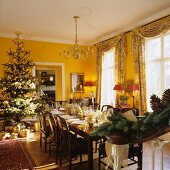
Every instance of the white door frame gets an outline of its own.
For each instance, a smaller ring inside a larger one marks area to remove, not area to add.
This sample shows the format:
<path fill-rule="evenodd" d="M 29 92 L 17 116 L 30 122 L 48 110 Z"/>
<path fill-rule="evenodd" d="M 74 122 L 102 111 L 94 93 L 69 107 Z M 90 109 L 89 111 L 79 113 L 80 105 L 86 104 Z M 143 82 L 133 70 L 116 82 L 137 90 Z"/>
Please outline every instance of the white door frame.
<path fill-rule="evenodd" d="M 50 62 L 33 62 L 37 65 L 48 66 L 61 66 L 62 70 L 62 100 L 65 100 L 65 68 L 64 63 L 60 63 Z M 34 66 L 33 69 L 33 76 L 37 75 L 36 74 L 36 66 Z"/>

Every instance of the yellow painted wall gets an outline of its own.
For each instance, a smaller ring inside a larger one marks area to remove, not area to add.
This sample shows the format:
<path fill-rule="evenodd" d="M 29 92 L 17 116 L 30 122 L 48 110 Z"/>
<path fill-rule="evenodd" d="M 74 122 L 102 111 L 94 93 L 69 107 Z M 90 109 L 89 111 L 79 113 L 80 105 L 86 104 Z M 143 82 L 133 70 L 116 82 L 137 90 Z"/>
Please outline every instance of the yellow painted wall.
<path fill-rule="evenodd" d="M 71 45 L 62 44 L 56 43 L 43 42 L 37 41 L 25 40 L 25 49 L 30 50 L 31 50 L 31 59 L 35 62 L 47 62 L 64 63 L 65 69 L 66 96 L 67 101 L 68 100 L 70 96 L 70 73 L 82 73 L 82 71 L 85 75 L 85 80 L 96 80 L 96 49 L 94 46 L 94 52 L 92 56 L 91 56 L 86 60 L 80 60 L 66 59 L 61 56 L 60 56 L 59 52 L 63 50 L 65 48 L 70 48 Z M 8 38 L 0 38 L 0 78 L 1 76 L 2 78 L 3 74 L 2 64 L 8 62 L 8 58 L 6 54 L 6 52 L 12 44 L 12 39 Z M 61 100 L 61 89 L 58 91 L 60 91 L 58 95 L 59 99 L 57 100 Z M 86 92 L 84 95 L 86 96 Z M 61 87 L 62 86 L 58 87 L 61 88 Z"/>
<path fill-rule="evenodd" d="M 132 41 L 131 43 L 132 39 L 131 32 L 129 33 L 127 33 L 126 37 L 127 35 L 127 49 L 126 64 L 126 80 L 133 80 L 134 78 L 134 60 L 133 58 L 131 48 L 132 50 Z"/>
<path fill-rule="evenodd" d="M 131 32 L 130 32 L 126 34 L 127 38 L 127 49 L 126 64 L 126 69 L 125 67 L 126 71 L 126 80 L 125 84 L 127 85 L 127 82 L 135 80 L 134 79 L 134 59 L 132 53 L 132 49 L 131 51 L 132 47 L 132 36 Z M 133 98 L 131 93 L 127 93 L 128 99 L 128 103 L 131 107 L 133 104 Z"/>
<path fill-rule="evenodd" d="M 96 79 L 96 47 L 94 47 L 94 54 L 86 60 L 80 60 L 66 59 L 62 57 L 59 53 L 65 48 L 70 48 L 70 45 L 55 43 L 44 42 L 36 41 L 25 40 L 25 47 L 27 50 L 31 50 L 31 59 L 36 62 L 49 62 L 60 63 L 64 63 L 65 68 L 65 72 L 66 94 L 67 101 L 70 97 L 70 73 L 84 73 L 85 75 L 85 81 L 90 81 L 88 80 L 95 81 Z M 131 40 L 131 33 L 126 33 L 127 39 L 127 43 L 128 49 L 126 59 L 126 81 L 135 79 L 134 78 L 134 63 L 133 65 L 134 60 L 131 51 L 131 45 L 132 47 Z M 6 38 L 0 38 L 0 77 L 2 77 L 3 73 L 2 64 L 8 62 L 8 58 L 6 54 L 6 52 L 12 45 L 12 39 Z M 96 91 L 95 87 L 85 87 L 85 93 L 82 94 L 82 96 L 88 96 L 90 91 Z M 57 89 L 58 87 L 57 96 L 58 100 L 62 100 L 62 93 L 61 89 L 62 85 L 63 84 L 59 83 Z M 61 67 L 57 67 L 57 71 L 56 71 L 58 76 L 57 78 L 57 82 L 61 82 Z M 131 106 L 132 104 L 132 97 L 129 93 L 129 98 L 128 102 Z M 80 94 L 77 94 L 77 97 L 80 97 Z"/>

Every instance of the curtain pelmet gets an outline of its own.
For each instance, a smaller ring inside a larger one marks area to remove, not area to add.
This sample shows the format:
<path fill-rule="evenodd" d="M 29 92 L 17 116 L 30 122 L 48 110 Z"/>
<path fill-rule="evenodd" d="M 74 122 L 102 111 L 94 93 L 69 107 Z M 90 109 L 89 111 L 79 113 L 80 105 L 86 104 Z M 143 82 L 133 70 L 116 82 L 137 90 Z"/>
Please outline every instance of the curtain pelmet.
<path fill-rule="evenodd" d="M 102 71 L 102 57 L 103 53 L 109 51 L 110 49 L 115 47 L 116 54 L 115 59 L 115 82 L 118 83 L 124 83 L 125 79 L 125 57 L 127 53 L 127 48 L 126 35 L 122 34 L 106 41 L 102 42 L 101 41 L 98 45 L 97 43 L 97 62 L 96 60 L 97 65 L 96 69 L 97 73 L 97 79 L 96 96 L 97 102 L 100 103 L 101 101 L 101 89 Z"/>
<path fill-rule="evenodd" d="M 142 37 L 153 37 L 159 35 L 159 34 L 167 32 L 170 28 L 170 15 L 166 17 L 162 19 L 161 19 L 149 24 L 143 26 L 135 29 L 134 28 L 133 32 Z"/>

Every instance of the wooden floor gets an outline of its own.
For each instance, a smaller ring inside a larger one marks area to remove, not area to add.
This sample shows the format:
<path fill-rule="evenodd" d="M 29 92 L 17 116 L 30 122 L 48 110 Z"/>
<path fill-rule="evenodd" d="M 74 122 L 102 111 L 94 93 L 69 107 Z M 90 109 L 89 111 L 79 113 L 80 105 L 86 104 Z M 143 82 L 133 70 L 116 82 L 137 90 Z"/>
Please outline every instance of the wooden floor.
<path fill-rule="evenodd" d="M 59 168 L 59 166 L 55 164 L 55 161 L 54 156 L 49 157 L 48 152 L 46 154 L 44 151 L 44 147 L 40 148 L 39 143 L 39 134 L 40 133 L 36 132 L 33 139 L 29 140 L 26 141 L 25 145 L 34 160 L 36 164 L 36 169 L 46 170 L 50 169 L 53 170 L 57 169 L 58 170 L 65 170 L 69 169 L 67 167 L 61 168 Z M 143 170 L 151 170 L 151 149 L 149 141 L 143 144 Z M 170 170 L 170 143 L 163 147 L 164 161 L 164 170 Z M 155 169 L 153 170 L 160 170 L 160 154 L 157 150 L 156 154 Z M 79 170 L 83 169 L 84 170 L 88 170 L 87 167 L 87 163 L 83 163 L 83 164 L 76 165 L 71 169 L 75 170 Z M 135 170 L 137 169 L 137 165 L 133 165 L 125 168 L 122 168 L 122 170 Z M 162 139 L 170 141 L 170 132 L 162 137 Z M 97 158 L 96 158 L 94 162 L 94 169 L 97 170 L 98 170 L 97 162 Z M 97 157 L 98 156 L 96 154 L 95 157 Z M 104 167 L 101 168 L 104 170 Z"/>

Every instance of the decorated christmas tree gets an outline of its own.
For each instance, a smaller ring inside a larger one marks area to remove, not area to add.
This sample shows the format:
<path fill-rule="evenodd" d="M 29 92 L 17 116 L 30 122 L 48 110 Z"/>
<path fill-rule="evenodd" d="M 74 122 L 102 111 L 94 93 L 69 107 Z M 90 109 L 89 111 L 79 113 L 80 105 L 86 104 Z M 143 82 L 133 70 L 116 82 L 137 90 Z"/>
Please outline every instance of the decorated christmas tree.
<path fill-rule="evenodd" d="M 25 50 L 24 47 L 24 42 L 18 38 L 13 41 L 15 47 L 11 49 L 11 47 L 7 52 L 7 54 L 9 58 L 9 62 L 5 64 L 3 64 L 4 70 L 4 75 L 2 79 L 1 77 L 0 83 L 1 95 L 3 96 L 0 103 L 0 113 L 8 124 L 12 122 L 19 122 L 25 117 L 29 115 L 33 115 L 35 114 L 35 110 L 37 106 L 35 94 L 36 94 L 35 89 L 36 91 L 35 81 L 35 77 L 32 76 L 32 68 L 34 67 L 34 63 L 30 60 L 30 51 Z"/>

